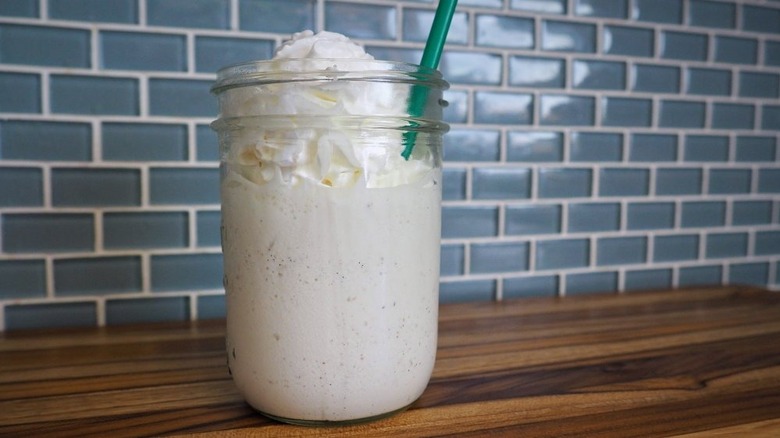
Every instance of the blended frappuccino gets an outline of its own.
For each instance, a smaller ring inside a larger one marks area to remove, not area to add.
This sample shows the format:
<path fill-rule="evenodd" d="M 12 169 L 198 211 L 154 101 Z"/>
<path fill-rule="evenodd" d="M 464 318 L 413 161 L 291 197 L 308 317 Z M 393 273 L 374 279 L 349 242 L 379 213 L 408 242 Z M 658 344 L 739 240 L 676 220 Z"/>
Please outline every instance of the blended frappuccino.
<path fill-rule="evenodd" d="M 274 59 L 222 69 L 215 90 L 220 100 L 220 118 L 214 125 L 220 136 L 221 160 L 222 232 L 227 310 L 227 345 L 229 366 L 238 389 L 252 406 L 267 415 L 293 422 L 332 422 L 371 419 L 405 408 L 423 393 L 430 377 L 436 352 L 440 235 L 441 168 L 441 137 L 447 126 L 441 123 L 441 91 L 447 84 L 435 73 L 411 65 L 374 60 L 358 45 L 338 33 L 300 32 L 278 49 Z M 425 87 L 428 99 L 423 117 L 409 117 L 410 95 L 416 87 Z M 400 154 L 410 139 L 416 143 L 408 161 Z"/>

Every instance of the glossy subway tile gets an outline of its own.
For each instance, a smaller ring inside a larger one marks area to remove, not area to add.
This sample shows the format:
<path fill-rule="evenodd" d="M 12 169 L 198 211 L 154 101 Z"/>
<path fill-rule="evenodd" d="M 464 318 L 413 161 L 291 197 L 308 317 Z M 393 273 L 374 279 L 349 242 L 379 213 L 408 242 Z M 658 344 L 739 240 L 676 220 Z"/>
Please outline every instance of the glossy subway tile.
<path fill-rule="evenodd" d="M 39 0 L 18 0 L 14 1 L 0 2 L 0 16 L 34 18 L 38 17 L 40 13 L 39 6 Z"/>
<path fill-rule="evenodd" d="M 579 16 L 597 17 L 623 19 L 627 17 L 628 11 L 628 0 L 575 0 L 574 13 Z"/>
<path fill-rule="evenodd" d="M 529 250 L 529 244 L 525 242 L 517 243 L 497 243 L 471 244 L 471 261 L 470 272 L 477 273 L 516 272 L 528 270 Z"/>
<path fill-rule="evenodd" d="M 660 113 L 659 126 L 671 128 L 703 128 L 706 120 L 706 104 L 701 102 L 670 100 L 661 100 L 660 105 Z"/>
<path fill-rule="evenodd" d="M 55 295 L 59 297 L 66 296 L 85 296 L 137 292 L 142 289 L 141 258 L 137 256 L 116 256 L 112 257 L 68 258 L 54 261 L 54 273 Z"/>
<path fill-rule="evenodd" d="M 558 58 L 538 57 L 516 56 L 509 57 L 509 75 L 508 80 L 510 85 L 521 87 L 546 88 L 564 88 L 566 84 L 566 63 L 565 59 Z"/>
<path fill-rule="evenodd" d="M 613 271 L 607 272 L 594 272 L 570 274 L 566 276 L 566 295 L 572 295 L 613 291 L 617 290 L 618 286 L 618 273 Z"/>
<path fill-rule="evenodd" d="M 631 203 L 628 205 L 627 220 L 627 230 L 633 230 L 672 229 L 675 224 L 675 204 L 672 202 L 646 202 L 644 203 Z"/>
<path fill-rule="evenodd" d="M 213 118 L 217 112 L 216 104 L 209 91 L 212 84 L 212 80 L 151 78 L 148 85 L 149 93 L 149 111 L 150 115 L 163 116 L 207 117 Z"/>
<path fill-rule="evenodd" d="M 102 156 L 105 161 L 182 161 L 188 159 L 187 130 L 186 125 L 174 124 L 130 123 L 119 123 L 107 122 L 102 125 Z"/>
<path fill-rule="evenodd" d="M 706 245 L 705 254 L 706 258 L 718 258 L 741 257 L 747 255 L 748 247 L 748 233 L 712 233 L 707 235 L 706 240 Z"/>
<path fill-rule="evenodd" d="M 736 140 L 736 161 L 741 162 L 771 162 L 775 160 L 776 154 L 776 138 L 767 136 L 738 136 Z"/>
<path fill-rule="evenodd" d="M 211 168 L 152 168 L 149 172 L 149 187 L 150 203 L 156 205 L 202 205 L 219 203 L 219 170 Z"/>
<path fill-rule="evenodd" d="M 590 265 L 590 243 L 588 239 L 556 239 L 548 240 L 538 241 L 536 245 L 536 270 L 559 269 L 583 267 Z"/>
<path fill-rule="evenodd" d="M 501 55 L 496 54 L 452 51 L 448 51 L 441 56 L 441 63 L 439 68 L 448 81 L 454 84 L 473 84 L 496 85 L 500 84 L 502 76 L 502 67 L 503 63 Z"/>
<path fill-rule="evenodd" d="M 709 135 L 687 135 L 684 140 L 684 161 L 715 162 L 726 162 L 729 157 L 729 137 L 725 136 Z"/>
<path fill-rule="evenodd" d="M 602 114 L 601 121 L 602 125 L 607 126 L 617 126 L 624 127 L 628 126 L 639 127 L 649 127 L 652 123 L 653 103 L 651 99 L 612 97 L 602 97 L 600 101 Z"/>
<path fill-rule="evenodd" d="M 641 236 L 636 237 L 605 237 L 597 239 L 597 251 L 596 264 L 600 266 L 611 265 L 634 264 L 642 263 L 646 262 L 647 256 L 647 237 Z"/>
<path fill-rule="evenodd" d="M 451 303 L 467 301 L 489 301 L 495 299 L 497 284 L 495 280 L 467 280 L 465 281 L 458 281 L 442 282 L 440 285 L 440 303 Z"/>
<path fill-rule="evenodd" d="M 780 41 L 770 41 L 768 40 L 764 42 L 764 64 L 771 66 L 780 66 Z"/>
<path fill-rule="evenodd" d="M 222 254 L 215 254 L 188 254 L 166 255 L 153 255 L 150 262 L 151 272 L 151 292 L 183 291 L 209 289 L 221 289 L 223 276 L 222 267 Z"/>
<path fill-rule="evenodd" d="M 531 169 L 527 168 L 503 167 L 478 167 L 473 169 L 472 174 L 472 195 L 474 199 L 522 199 L 529 198 L 531 194 L 531 180 L 532 174 Z"/>
<path fill-rule="evenodd" d="M 443 170 L 442 181 L 442 200 L 461 200 L 466 198 L 467 186 L 467 177 L 468 171 L 464 168 L 446 168 Z"/>
<path fill-rule="evenodd" d="M 195 36 L 195 68 L 197 72 L 213 73 L 225 66 L 248 61 L 269 59 L 273 57 L 274 41 L 258 39 Z"/>
<path fill-rule="evenodd" d="M 671 269 L 644 269 L 642 270 L 632 270 L 626 271 L 624 286 L 625 291 L 658 290 L 667 289 L 672 287 L 672 282 L 673 274 Z"/>
<path fill-rule="evenodd" d="M 703 170 L 699 168 L 682 168 L 676 167 L 674 168 L 660 168 L 656 170 L 655 193 L 660 196 L 696 195 L 702 193 L 703 175 Z"/>
<path fill-rule="evenodd" d="M 114 213 L 108 212 L 103 215 L 103 243 L 105 248 L 110 249 L 145 248 L 183 248 L 187 246 L 189 238 L 188 227 L 188 216 L 186 212 L 155 212 L 133 213 Z"/>
<path fill-rule="evenodd" d="M 704 34 L 686 32 L 668 31 L 663 31 L 661 34 L 661 42 L 660 53 L 661 57 L 666 59 L 696 61 L 704 61 L 707 59 L 708 45 L 708 36 Z"/>
<path fill-rule="evenodd" d="M 567 4 L 566 0 L 509 0 L 510 9 L 547 14 L 567 14 Z"/>
<path fill-rule="evenodd" d="M 111 1 L 99 0 L 46 0 L 47 6 L 48 16 L 55 19 L 94 22 L 102 22 L 132 24 L 139 22 L 137 0 L 115 0 Z M 18 0 L 12 0 L 8 3 L 18 2 Z"/>
<path fill-rule="evenodd" d="M 755 238 L 755 255 L 773 255 L 780 254 L 780 231 L 757 231 Z"/>
<path fill-rule="evenodd" d="M 441 276 L 441 302 L 641 290 L 732 283 L 780 286 L 780 256 L 778 138 L 780 131 L 780 1 L 770 0 L 460 0 L 439 68 L 451 87 L 444 92 L 444 120 L 451 125 L 444 142 Z M 0 259 L 1 330 L 52 325 L 88 325 L 223 318 L 226 300 L 220 282 L 219 144 L 209 125 L 219 111 L 210 89 L 217 69 L 229 63 L 271 57 L 275 48 L 293 33 L 305 29 L 345 32 L 377 58 L 418 64 L 435 10 L 436 0 L 383 1 L 335 0 L 0 0 Z"/>
<path fill-rule="evenodd" d="M 466 206 L 462 207 L 450 206 L 444 206 L 442 209 L 442 238 L 490 237 L 498 235 L 498 208 L 489 206 Z"/>
<path fill-rule="evenodd" d="M 186 50 L 186 37 L 182 35 L 159 34 L 143 32 L 101 31 L 99 35 L 100 40 L 100 66 L 105 69 L 155 71 L 186 71 L 187 67 Z"/>
<path fill-rule="evenodd" d="M 709 286 L 721 284 L 722 270 L 721 266 L 713 265 L 715 266 L 704 266 L 684 267 L 679 270 L 679 287 L 694 286 Z"/>
<path fill-rule="evenodd" d="M 434 10 L 408 8 L 404 10 L 402 26 L 403 36 L 404 40 L 422 42 L 426 41 L 433 22 L 434 14 Z M 451 44 L 467 44 L 469 41 L 469 15 L 463 12 L 456 12 L 453 16 L 449 31 L 446 39 L 446 43 Z M 479 18 L 477 18 L 477 26 L 479 26 Z"/>
<path fill-rule="evenodd" d="M 777 98 L 780 92 L 780 74 L 742 71 L 739 74 L 739 95 L 742 97 L 770 98 Z"/>
<path fill-rule="evenodd" d="M 93 207 L 104 206 L 139 206 L 141 202 L 141 176 L 139 170 L 114 168 L 108 169 L 86 168 L 58 168 L 52 170 L 51 182 L 52 186 L 52 205 L 57 206 L 89 206 Z"/>
<path fill-rule="evenodd" d="M 540 198 L 574 198 L 587 197 L 591 196 L 592 186 L 593 170 L 588 168 L 540 168 L 538 177 L 539 181 L 538 194 Z"/>
<path fill-rule="evenodd" d="M 0 285 L 0 299 L 41 298 L 46 296 L 46 270 L 44 260 L 30 260 L 24 259 L 22 260 L 0 260 L 0 278 L 4 278 Z"/>
<path fill-rule="evenodd" d="M 106 325 L 110 326 L 117 325 L 147 323 L 179 321 L 186 321 L 190 319 L 189 298 L 181 296 L 171 296 L 167 297 L 138 298 L 128 299 L 106 299 L 105 309 Z"/>
<path fill-rule="evenodd" d="M 452 129 L 444 138 L 444 160 L 448 162 L 485 162 L 498 161 L 500 158 L 500 131 L 494 130 Z"/>
<path fill-rule="evenodd" d="M 762 6 L 746 4 L 742 6 L 742 20 L 741 24 L 743 29 L 749 31 L 773 34 L 780 33 L 780 9 L 776 8 L 762 7 Z"/>
<path fill-rule="evenodd" d="M 620 55 L 642 57 L 652 57 L 655 52 L 655 32 L 651 29 L 645 28 L 614 25 L 605 25 L 604 28 L 601 49 L 603 53 L 613 55 Z"/>
<path fill-rule="evenodd" d="M 508 299 L 537 296 L 538 297 L 550 297 L 557 296 L 559 287 L 559 283 L 558 276 L 552 275 L 543 275 L 541 276 L 529 276 L 517 278 L 508 278 L 504 279 L 502 284 L 503 290 L 503 298 Z"/>
<path fill-rule="evenodd" d="M 207 125 L 196 125 L 196 155 L 198 161 L 202 161 L 215 162 L 219 160 L 219 150 L 217 137 L 215 132 Z"/>
<path fill-rule="evenodd" d="M 756 39 L 730 36 L 716 35 L 714 39 L 715 49 L 714 59 L 718 62 L 741 64 L 756 64 L 758 57 L 758 42 Z"/>
<path fill-rule="evenodd" d="M 678 93 L 681 86 L 680 73 L 681 69 L 679 67 L 644 64 L 635 64 L 632 69 L 632 81 L 631 88 L 633 91 L 657 93 Z"/>
<path fill-rule="evenodd" d="M 758 169 L 758 193 L 780 193 L 780 169 L 767 168 Z"/>
<path fill-rule="evenodd" d="M 464 245 L 442 245 L 441 250 L 441 256 L 440 275 L 445 276 L 451 276 L 462 275 L 464 272 L 465 256 L 465 249 Z"/>
<path fill-rule="evenodd" d="M 446 123 L 466 123 L 468 118 L 469 108 L 472 101 L 469 96 L 468 92 L 464 90 L 446 90 L 444 93 L 444 99 L 448 102 L 448 106 L 444 110 L 443 118 Z"/>
<path fill-rule="evenodd" d="M 769 263 L 734 263 L 729 265 L 728 278 L 728 284 L 764 286 L 768 283 L 769 273 Z"/>
<path fill-rule="evenodd" d="M 595 98 L 586 96 L 560 95 L 551 95 L 543 94 L 540 98 L 540 124 L 551 126 L 589 126 L 594 124 L 595 118 Z"/>
<path fill-rule="evenodd" d="M 661 134 L 635 133 L 630 135 L 629 156 L 629 160 L 637 162 L 661 162 L 676 161 L 677 157 L 678 143 L 678 136 L 671 134 Z"/>
<path fill-rule="evenodd" d="M 770 105 L 762 105 L 762 110 L 761 129 L 767 130 L 771 130 L 780 131 L 780 106 Z"/>
<path fill-rule="evenodd" d="M 516 49 L 531 49 L 535 47 L 535 29 L 534 20 L 528 18 L 518 17 L 511 17 L 488 14 L 478 14 L 476 17 L 476 30 L 475 37 L 477 46 L 509 48 Z M 427 29 L 426 34 L 424 39 L 427 39 Z"/>
<path fill-rule="evenodd" d="M 507 161 L 536 162 L 559 162 L 563 160 L 563 148 L 564 150 L 563 135 L 561 132 L 519 131 L 509 131 L 507 141 Z"/>
<path fill-rule="evenodd" d="M 728 103 L 714 103 L 712 111 L 712 129 L 753 129 L 755 122 L 755 107 L 750 104 Z"/>
<path fill-rule="evenodd" d="M 222 0 L 200 0 L 196 2 L 188 0 L 146 0 L 146 17 L 148 25 L 189 28 L 226 29 L 230 28 L 230 3 Z"/>
<path fill-rule="evenodd" d="M 0 207 L 43 206 L 43 173 L 40 168 L 32 167 L 15 167 L 13 168 L 2 168 L 0 171 Z"/>
<path fill-rule="evenodd" d="M 41 113 L 41 80 L 40 76 L 36 74 L 16 73 L 0 73 L 0 112 Z"/>
<path fill-rule="evenodd" d="M 679 234 L 675 235 L 659 235 L 654 237 L 653 261 L 658 262 L 668 262 L 690 260 L 697 260 L 699 257 L 699 244 L 700 240 L 698 234 Z"/>
<path fill-rule="evenodd" d="M 41 253 L 83 251 L 90 251 L 94 249 L 94 218 L 92 214 L 70 213 L 30 213 L 26 214 L 3 214 L 0 226 L 0 234 L 2 238 L 2 251 L 8 253 Z"/>
<path fill-rule="evenodd" d="M 197 247 L 219 247 L 221 244 L 220 228 L 221 220 L 221 213 L 218 211 L 198 211 L 196 215 L 196 231 Z"/>
<path fill-rule="evenodd" d="M 497 124 L 530 125 L 533 120 L 533 101 L 534 97 L 530 94 L 486 91 L 480 91 L 475 93 L 474 112 L 474 122 L 484 124 Z"/>
<path fill-rule="evenodd" d="M 732 208 L 732 212 L 731 225 L 736 226 L 744 226 L 768 224 L 772 222 L 772 201 L 734 201 Z"/>
<path fill-rule="evenodd" d="M 505 218 L 505 235 L 518 235 L 555 234 L 561 232 L 561 219 L 562 209 L 560 205 L 552 204 L 542 204 L 538 205 L 510 205 L 506 207 Z"/>
<path fill-rule="evenodd" d="M 503 7 L 504 0 L 460 0 L 459 4 L 466 6 L 474 6 L 486 8 L 492 8 L 497 9 Z"/>
<path fill-rule="evenodd" d="M 682 22 L 683 6 L 683 0 L 633 0 L 632 6 L 631 17 L 636 20 L 660 23 L 666 23 L 677 24 Z"/>
<path fill-rule="evenodd" d="M 570 134 L 570 152 L 569 159 L 574 162 L 612 162 L 621 161 L 623 157 L 623 135 L 615 133 L 574 132 Z"/>
<path fill-rule="evenodd" d="M 317 4 L 316 0 L 267 0 L 263 1 L 249 0 L 239 0 L 239 28 L 244 31 L 275 32 L 289 35 L 302 30 L 315 28 Z"/>
<path fill-rule="evenodd" d="M 710 169 L 709 174 L 709 180 L 708 193 L 713 194 L 746 194 L 750 193 L 752 177 L 752 171 L 749 169 Z"/>
<path fill-rule="evenodd" d="M 541 49 L 545 51 L 561 52 L 596 53 L 596 26 L 590 24 L 548 20 L 544 20 L 542 23 Z"/>
<path fill-rule="evenodd" d="M 97 303 L 90 301 L 84 302 L 65 302 L 57 303 L 8 305 L 5 309 L 5 324 L 7 330 L 37 329 L 48 328 L 97 327 Z"/>
<path fill-rule="evenodd" d="M 90 34 L 88 30 L 63 27 L 57 27 L 0 23 L 0 63 L 11 64 L 74 68 L 90 68 Z"/>
<path fill-rule="evenodd" d="M 620 229 L 621 219 L 621 208 L 620 203 L 570 203 L 568 207 L 568 232 L 580 232 L 615 231 Z"/>
<path fill-rule="evenodd" d="M 704 0 L 690 0 L 688 5 L 689 11 L 688 24 L 695 26 L 729 29 L 736 27 L 736 5 L 733 3 Z"/>
<path fill-rule="evenodd" d="M 649 185 L 650 173 L 649 169 L 639 168 L 602 168 L 599 172 L 599 195 L 604 197 L 625 196 L 643 196 L 648 194 L 649 190 Z"/>
<path fill-rule="evenodd" d="M 682 203 L 682 208 L 681 225 L 683 228 L 696 227 L 721 227 L 725 225 L 726 203 L 721 201 L 688 201 Z"/>
<path fill-rule="evenodd" d="M 714 95 L 727 96 L 731 94 L 731 88 L 732 76 L 729 70 L 702 68 L 690 68 L 686 71 L 687 93 L 697 95 Z"/>
<path fill-rule="evenodd" d="M 0 120 L 0 158 L 7 160 L 62 161 L 89 161 L 92 157 L 92 129 L 90 123 L 72 122 L 10 120 Z"/>
<path fill-rule="evenodd" d="M 574 60 L 572 67 L 572 78 L 571 82 L 574 88 L 585 89 L 614 90 L 623 90 L 626 86 L 626 68 L 624 63 L 620 62 L 604 61 Z"/>
<path fill-rule="evenodd" d="M 396 27 L 396 8 L 388 5 L 381 5 L 335 2 L 328 2 L 325 6 L 325 13 L 324 18 L 326 27 L 332 31 L 340 33 L 352 38 L 375 39 L 394 39 L 398 31 Z"/>
<path fill-rule="evenodd" d="M 226 315 L 226 308 L 225 297 L 224 293 L 219 295 L 199 295 L 197 298 L 197 304 L 196 304 L 198 319 L 200 320 L 217 319 L 224 319 Z"/>
<path fill-rule="evenodd" d="M 51 111 L 55 113 L 95 115 L 127 115 L 131 116 L 140 114 L 139 87 L 139 81 L 134 78 L 105 77 L 72 75 L 51 75 L 50 80 L 50 93 Z"/>

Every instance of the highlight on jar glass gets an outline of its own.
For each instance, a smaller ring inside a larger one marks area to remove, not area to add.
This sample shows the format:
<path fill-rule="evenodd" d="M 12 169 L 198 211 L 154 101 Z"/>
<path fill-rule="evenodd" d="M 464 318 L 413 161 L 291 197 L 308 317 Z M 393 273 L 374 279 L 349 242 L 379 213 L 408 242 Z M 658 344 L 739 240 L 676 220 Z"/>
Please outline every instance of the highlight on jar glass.
<path fill-rule="evenodd" d="M 221 166 L 222 233 L 227 311 L 227 341 L 228 364 L 236 386 L 249 404 L 267 416 L 286 422 L 309 425 L 348 423 L 382 418 L 405 409 L 422 394 L 430 378 L 436 356 L 440 246 L 442 136 L 449 128 L 442 120 L 444 80 L 436 69 L 410 64 L 375 60 L 347 38 L 336 33 L 303 31 L 281 46 L 273 60 L 246 63 L 221 69 L 212 91 L 219 97 L 220 117 L 211 125 L 218 132 Z"/>

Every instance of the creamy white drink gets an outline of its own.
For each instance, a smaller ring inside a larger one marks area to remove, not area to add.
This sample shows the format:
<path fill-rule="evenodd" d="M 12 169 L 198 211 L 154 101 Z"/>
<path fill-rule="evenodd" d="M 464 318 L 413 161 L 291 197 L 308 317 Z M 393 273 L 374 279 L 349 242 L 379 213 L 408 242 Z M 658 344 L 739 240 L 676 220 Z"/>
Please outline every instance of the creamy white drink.
<path fill-rule="evenodd" d="M 430 377 L 436 352 L 439 263 L 441 180 L 439 151 L 444 124 L 435 125 L 435 133 L 419 133 L 411 160 L 400 156 L 404 146 L 403 130 L 411 84 L 386 80 L 343 80 L 342 72 L 370 72 L 378 66 L 360 47 L 339 34 L 302 32 L 279 48 L 271 66 L 266 65 L 260 85 L 219 88 L 221 117 L 214 127 L 220 132 L 222 163 L 222 231 L 227 309 L 227 344 L 229 369 L 239 390 L 253 407 L 268 415 L 292 422 L 332 422 L 371 419 L 405 408 L 423 393 Z M 330 74 L 325 80 L 302 81 L 274 80 L 275 75 L 305 77 L 312 71 Z"/>

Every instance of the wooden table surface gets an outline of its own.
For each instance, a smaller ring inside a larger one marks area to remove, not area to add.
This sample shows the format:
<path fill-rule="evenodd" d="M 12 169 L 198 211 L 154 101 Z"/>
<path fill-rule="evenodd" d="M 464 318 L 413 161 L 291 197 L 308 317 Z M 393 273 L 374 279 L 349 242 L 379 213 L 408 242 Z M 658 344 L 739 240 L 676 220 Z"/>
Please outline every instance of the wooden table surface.
<path fill-rule="evenodd" d="M 467 435 L 583 437 L 592 436 L 780 436 L 780 293 L 748 288 L 721 288 L 572 297 L 445 305 L 441 309 L 439 351 L 432 381 L 422 397 L 405 413 L 372 423 L 340 428 L 305 428 L 276 423 L 253 412 L 236 393 L 225 366 L 223 321 L 182 324 L 11 333 L 0 336 L 0 436 L 44 437 L 49 436 L 107 437 L 190 434 L 202 436 L 437 436 Z"/>

